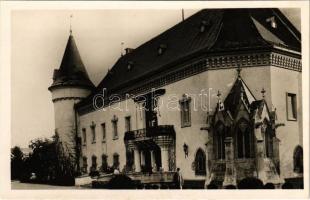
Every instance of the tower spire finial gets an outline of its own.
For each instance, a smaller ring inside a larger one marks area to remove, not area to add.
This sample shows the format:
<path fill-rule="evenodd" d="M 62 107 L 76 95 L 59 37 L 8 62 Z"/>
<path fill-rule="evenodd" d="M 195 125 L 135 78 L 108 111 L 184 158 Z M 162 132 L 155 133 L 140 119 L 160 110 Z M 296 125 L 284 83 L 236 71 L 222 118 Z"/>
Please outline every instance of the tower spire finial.
<path fill-rule="evenodd" d="M 70 35 L 72 35 L 72 19 L 73 15 L 71 13 L 70 18 Z"/>
<path fill-rule="evenodd" d="M 265 91 L 264 86 L 261 91 L 262 95 L 263 100 L 265 97 L 266 89 Z"/>

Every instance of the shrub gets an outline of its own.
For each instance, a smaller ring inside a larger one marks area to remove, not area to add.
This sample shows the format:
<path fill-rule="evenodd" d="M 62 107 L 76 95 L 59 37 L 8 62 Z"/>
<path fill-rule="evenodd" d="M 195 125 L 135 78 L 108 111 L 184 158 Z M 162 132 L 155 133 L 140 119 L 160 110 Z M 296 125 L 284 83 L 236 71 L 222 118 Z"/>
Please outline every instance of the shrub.
<path fill-rule="evenodd" d="M 227 189 L 237 189 L 235 185 L 228 185 L 224 188 Z"/>
<path fill-rule="evenodd" d="M 100 171 L 94 170 L 90 172 L 89 175 L 89 176 L 94 177 L 99 176 L 99 172 Z"/>
<path fill-rule="evenodd" d="M 136 186 L 135 182 L 132 179 L 125 175 L 119 174 L 121 175 L 116 175 L 108 182 L 107 187 L 109 189 L 134 189 Z"/>
<path fill-rule="evenodd" d="M 153 186 L 152 184 L 152 189 L 159 189 L 159 186 L 154 184 Z"/>
<path fill-rule="evenodd" d="M 164 184 L 163 183 L 160 187 L 160 189 L 168 189 L 168 185 Z"/>
<path fill-rule="evenodd" d="M 264 189 L 275 189 L 275 187 L 273 183 L 267 183 L 264 185 Z"/>
<path fill-rule="evenodd" d="M 263 182 L 261 180 L 254 177 L 249 177 L 242 179 L 238 184 L 238 189 L 263 189 Z"/>
<path fill-rule="evenodd" d="M 291 183 L 287 182 L 286 182 L 282 185 L 282 189 L 293 189 L 293 185 Z"/>

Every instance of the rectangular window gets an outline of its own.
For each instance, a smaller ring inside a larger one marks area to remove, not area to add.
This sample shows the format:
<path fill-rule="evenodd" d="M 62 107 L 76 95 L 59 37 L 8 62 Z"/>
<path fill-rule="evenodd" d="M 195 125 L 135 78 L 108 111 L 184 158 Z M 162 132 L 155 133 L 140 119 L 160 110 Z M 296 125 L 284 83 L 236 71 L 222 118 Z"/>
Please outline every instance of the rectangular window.
<path fill-rule="evenodd" d="M 92 143 L 95 143 L 96 141 L 96 135 L 95 126 L 91 126 L 92 138 Z"/>
<path fill-rule="evenodd" d="M 87 140 L 86 137 L 86 130 L 84 127 L 82 130 L 83 144 L 84 145 L 86 145 Z"/>
<path fill-rule="evenodd" d="M 290 120 L 297 120 L 297 103 L 296 94 L 291 93 L 287 93 L 287 119 Z"/>
<path fill-rule="evenodd" d="M 118 139 L 118 131 L 117 124 L 118 120 L 117 119 L 113 119 L 112 121 L 113 135 L 113 139 Z"/>
<path fill-rule="evenodd" d="M 101 124 L 102 132 L 102 141 L 105 141 L 106 139 L 106 127 L 105 123 L 103 123 Z"/>
<path fill-rule="evenodd" d="M 190 103 L 190 98 L 186 98 L 188 99 L 184 99 L 180 101 L 181 117 L 181 127 L 187 127 L 191 126 L 191 120 Z"/>
<path fill-rule="evenodd" d="M 131 130 L 131 118 L 132 117 L 128 116 L 126 117 L 125 118 L 125 130 L 126 132 Z"/>

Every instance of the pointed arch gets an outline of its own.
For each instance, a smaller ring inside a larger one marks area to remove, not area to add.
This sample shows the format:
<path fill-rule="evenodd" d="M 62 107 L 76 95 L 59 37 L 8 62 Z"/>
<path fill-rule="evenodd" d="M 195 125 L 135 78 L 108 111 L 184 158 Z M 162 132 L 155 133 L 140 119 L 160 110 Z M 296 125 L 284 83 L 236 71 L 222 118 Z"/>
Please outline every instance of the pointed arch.
<path fill-rule="evenodd" d="M 235 144 L 237 156 L 239 158 L 248 158 L 252 157 L 253 152 L 253 131 L 251 130 L 249 121 L 244 118 L 240 118 L 242 119 L 239 119 L 236 125 Z"/>
<path fill-rule="evenodd" d="M 214 133 L 214 149 L 216 153 L 216 155 L 215 153 L 217 159 L 225 159 L 225 136 L 226 138 L 225 132 L 225 128 L 226 130 L 224 123 L 222 121 L 218 121 L 215 126 Z"/>
<path fill-rule="evenodd" d="M 198 148 L 197 152 L 196 150 L 195 159 L 195 175 L 206 175 L 206 156 L 204 151 L 200 148 Z"/>
<path fill-rule="evenodd" d="M 267 118 L 266 117 L 263 121 L 262 131 L 264 135 L 265 148 L 266 156 L 267 157 L 272 158 L 273 156 L 273 136 L 272 132 L 271 127 Z"/>
<path fill-rule="evenodd" d="M 303 173 L 303 148 L 299 145 L 295 147 L 293 158 L 294 162 L 294 172 L 299 173 Z"/>

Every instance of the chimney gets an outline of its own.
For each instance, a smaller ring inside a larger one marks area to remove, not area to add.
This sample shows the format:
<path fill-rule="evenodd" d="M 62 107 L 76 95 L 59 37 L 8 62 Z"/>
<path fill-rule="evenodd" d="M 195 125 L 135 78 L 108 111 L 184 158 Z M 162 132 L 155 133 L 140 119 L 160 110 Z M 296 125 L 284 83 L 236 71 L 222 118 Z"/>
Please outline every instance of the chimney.
<path fill-rule="evenodd" d="M 130 53 L 135 49 L 131 48 L 125 48 L 125 53 L 128 54 Z"/>

